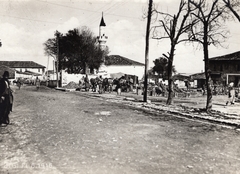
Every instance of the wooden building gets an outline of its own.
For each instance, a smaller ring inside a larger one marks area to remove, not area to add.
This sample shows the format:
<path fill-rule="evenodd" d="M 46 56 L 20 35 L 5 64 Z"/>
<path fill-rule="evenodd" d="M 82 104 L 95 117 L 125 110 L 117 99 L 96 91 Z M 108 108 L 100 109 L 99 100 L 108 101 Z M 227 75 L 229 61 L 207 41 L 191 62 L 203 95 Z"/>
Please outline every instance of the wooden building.
<path fill-rule="evenodd" d="M 226 85 L 233 81 L 235 87 L 240 85 L 240 51 L 232 53 L 220 56 L 211 58 L 209 60 L 210 67 L 211 73 L 211 77 L 214 83 L 222 84 Z"/>

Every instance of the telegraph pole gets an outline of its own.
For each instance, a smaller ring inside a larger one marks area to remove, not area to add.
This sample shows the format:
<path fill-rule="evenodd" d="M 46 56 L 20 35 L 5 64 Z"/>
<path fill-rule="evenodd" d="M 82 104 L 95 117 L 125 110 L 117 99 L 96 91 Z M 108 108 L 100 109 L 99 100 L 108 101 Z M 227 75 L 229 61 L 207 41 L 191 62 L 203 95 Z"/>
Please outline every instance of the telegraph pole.
<path fill-rule="evenodd" d="M 149 41 L 150 25 L 151 21 L 152 9 L 153 0 L 149 0 L 148 14 L 147 19 L 146 37 L 146 41 L 145 54 L 145 69 L 144 84 L 144 102 L 147 102 L 147 96 L 148 80 L 148 70 L 149 58 L 148 60 L 149 52 Z"/>
<path fill-rule="evenodd" d="M 56 41 L 57 45 L 57 49 L 56 62 L 56 71 L 57 85 L 57 89 L 59 86 L 59 78 L 58 73 L 59 59 L 59 35 L 57 32 L 56 39 L 57 43 Z"/>

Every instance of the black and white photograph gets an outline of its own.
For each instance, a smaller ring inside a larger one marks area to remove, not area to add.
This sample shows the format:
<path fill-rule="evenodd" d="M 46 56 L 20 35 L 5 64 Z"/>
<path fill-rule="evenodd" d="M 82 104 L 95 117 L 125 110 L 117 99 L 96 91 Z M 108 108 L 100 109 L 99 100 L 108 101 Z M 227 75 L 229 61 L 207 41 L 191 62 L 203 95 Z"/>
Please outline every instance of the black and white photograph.
<path fill-rule="evenodd" d="M 240 174 L 240 29 L 240 0 L 0 0 L 0 174 Z"/>

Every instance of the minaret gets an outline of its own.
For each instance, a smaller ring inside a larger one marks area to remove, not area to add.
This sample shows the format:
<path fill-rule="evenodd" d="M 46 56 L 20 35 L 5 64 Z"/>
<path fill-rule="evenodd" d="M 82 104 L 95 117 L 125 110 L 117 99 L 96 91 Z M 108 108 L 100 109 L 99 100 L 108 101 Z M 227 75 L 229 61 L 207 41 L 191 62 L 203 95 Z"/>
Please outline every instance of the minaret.
<path fill-rule="evenodd" d="M 105 29 L 106 25 L 104 21 L 103 14 L 102 12 L 102 16 L 99 28 L 99 32 L 98 41 L 101 49 L 104 50 L 106 46 L 106 43 L 108 38 L 105 33 Z"/>

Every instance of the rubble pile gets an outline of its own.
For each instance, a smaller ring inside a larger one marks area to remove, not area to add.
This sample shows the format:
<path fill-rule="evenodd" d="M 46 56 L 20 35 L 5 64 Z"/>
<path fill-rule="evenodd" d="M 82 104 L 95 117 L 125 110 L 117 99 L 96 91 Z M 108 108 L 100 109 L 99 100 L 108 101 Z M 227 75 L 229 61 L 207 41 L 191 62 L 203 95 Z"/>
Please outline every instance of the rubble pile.
<path fill-rule="evenodd" d="M 79 85 L 76 83 L 72 81 L 67 84 L 68 85 L 63 86 L 63 88 L 68 89 L 74 89 L 79 88 Z"/>

